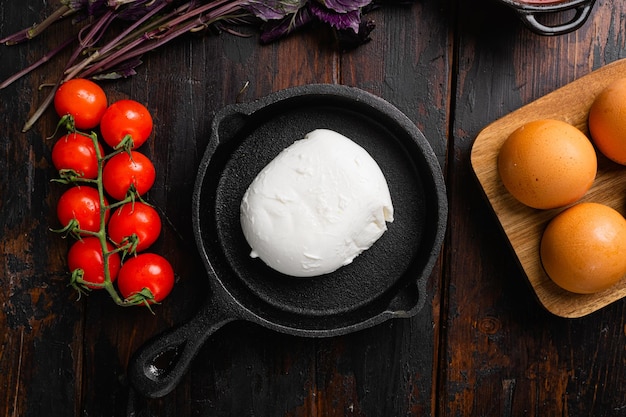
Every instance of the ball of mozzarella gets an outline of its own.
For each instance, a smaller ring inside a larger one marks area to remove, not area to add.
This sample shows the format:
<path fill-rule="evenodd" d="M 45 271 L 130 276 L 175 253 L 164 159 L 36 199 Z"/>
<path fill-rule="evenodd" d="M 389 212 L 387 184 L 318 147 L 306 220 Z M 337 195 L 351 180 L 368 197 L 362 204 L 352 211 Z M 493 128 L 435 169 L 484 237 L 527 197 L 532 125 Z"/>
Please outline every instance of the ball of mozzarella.
<path fill-rule="evenodd" d="M 297 277 L 310 277 L 329 273 L 352 262 L 355 257 L 372 246 L 387 229 L 386 222 L 393 222 L 393 208 L 387 182 L 379 166 L 364 148 L 339 133 L 324 128 L 311 132 L 284 150 L 257 175 L 243 196 L 240 209 L 241 223 L 244 235 L 251 248 L 250 256 L 259 258 L 272 268 L 284 274 Z"/>

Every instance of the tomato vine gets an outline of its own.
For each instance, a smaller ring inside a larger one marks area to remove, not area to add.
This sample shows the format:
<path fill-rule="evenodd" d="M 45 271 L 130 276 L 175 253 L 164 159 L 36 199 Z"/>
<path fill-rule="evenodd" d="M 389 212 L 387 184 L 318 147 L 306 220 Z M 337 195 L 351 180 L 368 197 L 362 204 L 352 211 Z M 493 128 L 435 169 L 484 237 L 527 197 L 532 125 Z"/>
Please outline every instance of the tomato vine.
<path fill-rule="evenodd" d="M 154 168 L 150 160 L 132 149 L 138 148 L 134 143 L 132 134 L 128 134 L 128 121 L 118 120 L 115 126 L 105 126 L 109 131 L 118 129 L 124 138 L 107 153 L 102 146 L 96 132 L 87 133 L 77 130 L 70 108 L 69 114 L 58 114 L 61 118 L 57 128 L 63 127 L 70 132 L 59 140 L 65 140 L 72 135 L 81 135 L 91 140 L 97 168 L 96 177 L 75 170 L 72 164 L 63 161 L 72 160 L 71 155 L 63 155 L 53 162 L 60 176 L 52 181 L 76 187 L 67 190 L 59 200 L 57 210 L 61 228 L 51 230 L 76 239 L 68 254 L 68 266 L 70 270 L 70 284 L 80 296 L 93 290 L 104 289 L 118 306 L 145 305 L 151 310 L 151 305 L 159 302 L 168 295 L 174 285 L 174 275 L 170 263 L 161 256 L 144 252 L 157 238 L 160 232 L 161 222 L 157 212 L 144 200 L 143 195 L 151 186 L 154 179 Z M 105 176 L 114 175 L 113 181 L 124 184 L 125 190 L 116 189 L 113 196 L 107 193 Z M 148 186 L 143 184 L 136 188 L 135 178 L 142 167 L 147 167 L 148 175 L 151 179 Z M 156 276 L 149 276 L 141 270 L 150 262 L 156 263 L 162 272 Z M 140 144 L 144 143 L 152 130 L 152 118 L 137 139 Z M 124 164 L 116 164 L 106 172 L 109 162 L 125 154 L 129 155 Z M 151 220 L 137 220 L 145 216 L 134 213 L 135 209 L 150 212 Z M 123 100 L 137 109 L 144 106 L 130 100 Z M 137 168 L 130 167 L 134 162 L 133 158 L 141 159 Z M 93 158 L 91 152 L 83 152 L 81 158 Z M 99 254 L 93 247 L 94 238 L 99 243 Z M 114 227 L 115 239 L 111 238 L 110 227 Z M 84 141 L 76 141 L 81 147 L 85 147 Z M 111 226 L 111 216 L 117 216 Z M 109 108 L 119 105 L 114 102 Z M 92 258 L 89 262 L 82 258 Z M 84 245 L 87 240 L 90 244 Z M 119 274 L 122 278 L 117 280 Z"/>

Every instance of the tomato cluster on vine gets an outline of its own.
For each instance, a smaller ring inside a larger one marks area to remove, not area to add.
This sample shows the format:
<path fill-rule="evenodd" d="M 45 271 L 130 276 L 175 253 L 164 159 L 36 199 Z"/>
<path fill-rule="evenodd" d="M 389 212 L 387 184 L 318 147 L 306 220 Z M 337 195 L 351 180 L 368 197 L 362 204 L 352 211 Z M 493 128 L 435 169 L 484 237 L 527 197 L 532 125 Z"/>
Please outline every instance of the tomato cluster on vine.
<path fill-rule="evenodd" d="M 61 84 L 54 98 L 54 107 L 61 118 L 59 125 L 68 130 L 52 147 L 52 161 L 59 174 L 57 181 L 71 186 L 60 197 L 57 204 L 57 218 L 63 227 L 55 230 L 75 239 L 68 252 L 67 262 L 71 277 L 70 284 L 81 294 L 92 290 L 105 289 L 119 306 L 149 305 L 162 301 L 173 289 L 175 278 L 172 266 L 164 257 L 147 251 L 159 237 L 162 225 L 159 212 L 143 198 L 155 182 L 156 172 L 152 161 L 137 149 L 150 138 L 153 128 L 153 119 L 147 108 L 137 101 L 126 99 L 109 104 L 106 95 L 100 86 L 90 80 L 74 79 Z M 93 129 L 98 129 L 107 147 L 107 153 Z"/>

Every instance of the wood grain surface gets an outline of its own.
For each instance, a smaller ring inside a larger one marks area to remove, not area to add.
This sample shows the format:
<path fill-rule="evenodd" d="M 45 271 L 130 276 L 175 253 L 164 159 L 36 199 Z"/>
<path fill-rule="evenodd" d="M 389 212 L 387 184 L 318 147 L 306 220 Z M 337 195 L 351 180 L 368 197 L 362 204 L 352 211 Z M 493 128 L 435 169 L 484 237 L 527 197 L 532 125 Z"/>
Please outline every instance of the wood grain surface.
<path fill-rule="evenodd" d="M 158 180 L 146 197 L 161 213 L 165 228 L 154 249 L 171 260 L 178 276 L 173 294 L 154 311 L 118 308 L 102 293 L 78 299 L 68 286 L 65 259 L 69 242 L 48 231 L 57 225 L 54 209 L 63 187 L 49 181 L 56 176 L 50 158 L 56 117 L 50 110 L 30 132 L 21 133 L 22 125 L 45 95 L 45 84 L 53 81 L 63 66 L 55 60 L 0 92 L 0 365 L 0 416 L 368 416 L 626 416 L 626 304 L 623 299 L 578 319 L 564 319 L 542 308 L 473 172 L 470 156 L 474 141 L 485 127 L 527 104 L 625 56 L 626 4 L 618 1 L 598 0 L 587 23 L 573 34 L 546 38 L 529 32 L 512 10 L 493 0 L 417 0 L 409 6 L 389 5 L 369 14 L 376 23 L 371 42 L 354 51 L 341 52 L 332 47 L 333 37 L 326 31 L 304 31 L 273 45 L 261 46 L 254 31 L 247 38 L 230 34 L 187 36 L 145 56 L 135 77 L 101 84 L 111 99 L 132 98 L 146 104 L 155 116 L 155 135 L 144 151 L 154 160 Z M 448 232 L 439 263 L 429 280 L 426 306 L 415 318 L 395 320 L 349 335 L 324 339 L 307 339 L 279 334 L 242 321 L 225 326 L 203 347 L 175 391 L 159 399 L 143 399 L 130 387 L 125 370 L 132 354 L 148 339 L 193 317 L 208 292 L 207 279 L 194 243 L 191 219 L 191 195 L 198 165 L 207 142 L 212 116 L 227 104 L 251 100 L 290 86 L 323 82 L 356 86 L 384 98 L 404 112 L 425 134 L 445 171 L 450 207 Z M 26 66 L 67 37 L 71 28 L 61 24 L 27 45 L 0 48 L 0 79 Z M 0 34 L 10 33 L 42 19 L 52 8 L 52 2 L 0 0 Z"/>

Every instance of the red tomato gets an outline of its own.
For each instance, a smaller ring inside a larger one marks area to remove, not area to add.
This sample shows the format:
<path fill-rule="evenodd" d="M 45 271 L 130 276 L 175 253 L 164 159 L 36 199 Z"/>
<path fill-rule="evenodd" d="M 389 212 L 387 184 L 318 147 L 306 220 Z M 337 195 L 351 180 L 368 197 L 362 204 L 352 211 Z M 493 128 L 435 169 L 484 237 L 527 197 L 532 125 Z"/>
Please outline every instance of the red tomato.
<path fill-rule="evenodd" d="M 161 220 L 157 211 L 152 207 L 139 201 L 125 204 L 116 210 L 111 216 L 108 223 L 108 235 L 111 240 L 119 246 L 128 243 L 133 243 L 133 235 L 136 235 L 137 244 L 134 252 L 141 252 L 145 250 L 157 240 L 161 231 Z"/>
<path fill-rule="evenodd" d="M 149 158 L 142 154 L 136 151 L 131 151 L 131 156 L 126 152 L 120 153 L 111 157 L 104 167 L 103 172 L 103 186 L 107 193 L 112 197 L 118 200 L 123 200 L 126 196 L 131 185 L 133 185 L 135 190 L 139 195 L 143 195 L 151 188 L 154 183 L 156 174 L 155 169 Z"/>
<path fill-rule="evenodd" d="M 104 257 L 101 244 L 99 239 L 95 237 L 87 237 L 83 239 L 75 242 L 70 249 L 68 255 L 68 266 L 70 271 L 73 272 L 77 269 L 81 269 L 83 272 L 82 280 L 96 284 L 102 284 L 105 282 L 104 265 Z M 120 257 L 118 253 L 111 253 L 108 257 L 108 269 L 111 282 L 115 281 L 120 270 L 121 262 Z M 94 289 L 101 289 L 101 286 L 93 285 L 85 285 L 89 288 Z M 107 244 L 107 250 L 109 251 L 113 249 L 112 245 Z"/>
<path fill-rule="evenodd" d="M 57 204 L 57 216 L 60 222 L 63 226 L 67 226 L 72 219 L 77 219 L 80 229 L 85 231 L 98 232 L 100 228 L 100 202 L 98 190 L 88 186 L 76 186 L 68 189 L 60 198 Z M 108 218 L 108 209 L 105 213 L 105 222 Z M 103 204 L 108 205 L 106 198 Z"/>
<path fill-rule="evenodd" d="M 103 139 L 109 146 L 116 148 L 126 136 L 131 136 L 133 144 L 132 149 L 138 148 L 146 141 L 152 132 L 153 122 L 151 115 L 145 106 L 136 101 L 126 99 L 117 101 L 109 106 L 104 113 L 100 122 L 100 128 Z"/>
<path fill-rule="evenodd" d="M 74 124 L 77 129 L 92 129 L 98 125 L 107 108 L 107 98 L 102 88 L 92 81 L 84 79 L 72 79 L 61 84 L 54 96 L 54 106 L 57 113 L 60 117 L 71 115 L 74 120 Z"/>
<path fill-rule="evenodd" d="M 118 276 L 117 285 L 122 296 L 126 299 L 138 293 L 145 288 L 149 289 L 154 298 L 147 301 L 151 303 L 157 303 L 163 300 L 171 291 L 174 285 L 175 278 L 172 266 L 166 259 L 159 255 L 151 253 L 143 253 L 129 259 L 123 264 Z"/>
<path fill-rule="evenodd" d="M 98 162 L 96 150 L 92 138 L 80 133 L 69 133 L 58 140 L 55 144 L 52 151 L 52 160 L 54 165 L 57 170 L 73 170 L 79 176 L 90 179 L 96 179 L 98 175 Z M 104 153 L 102 146 L 98 143 L 100 154 L 102 157 Z"/>

